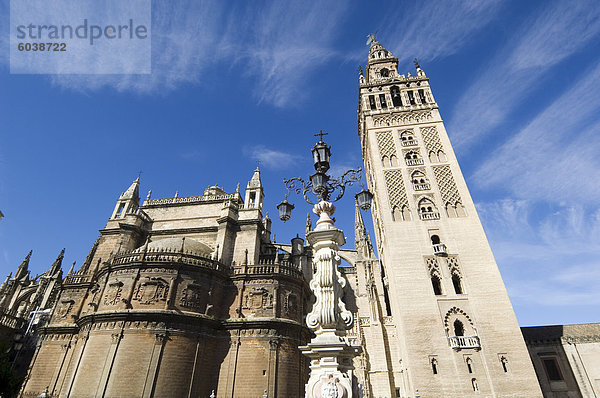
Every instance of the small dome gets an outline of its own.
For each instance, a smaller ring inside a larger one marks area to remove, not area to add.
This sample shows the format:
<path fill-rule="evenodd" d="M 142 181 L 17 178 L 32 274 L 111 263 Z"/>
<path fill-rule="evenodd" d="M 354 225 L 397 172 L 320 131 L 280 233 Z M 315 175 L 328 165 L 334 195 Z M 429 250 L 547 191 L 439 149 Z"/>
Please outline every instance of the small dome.
<path fill-rule="evenodd" d="M 204 196 L 217 195 L 224 194 L 224 192 L 222 188 L 217 185 L 213 185 L 215 186 L 211 186 L 206 189 L 203 194 Z"/>
<path fill-rule="evenodd" d="M 148 244 L 148 249 L 161 250 L 166 250 L 174 252 L 180 252 L 183 244 L 183 251 L 204 256 L 209 256 L 214 251 L 208 245 L 190 238 L 178 237 L 173 238 L 167 238 L 153 241 Z M 143 246 L 135 250 L 138 251 L 142 251 L 144 250 Z"/>

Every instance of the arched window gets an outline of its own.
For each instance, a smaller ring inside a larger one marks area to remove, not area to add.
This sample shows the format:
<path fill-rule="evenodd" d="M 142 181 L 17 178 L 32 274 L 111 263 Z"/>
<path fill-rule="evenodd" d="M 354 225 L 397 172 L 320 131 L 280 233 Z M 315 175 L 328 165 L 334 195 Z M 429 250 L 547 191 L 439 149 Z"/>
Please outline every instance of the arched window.
<path fill-rule="evenodd" d="M 472 360 L 471 358 L 466 358 L 466 361 L 468 373 L 473 373 L 473 369 Z"/>
<path fill-rule="evenodd" d="M 433 358 L 432 358 L 430 362 L 432 367 L 432 370 L 433 374 L 438 374 L 437 361 L 437 359 Z"/>
<path fill-rule="evenodd" d="M 472 379 L 472 383 L 473 391 L 475 392 L 479 392 L 479 388 L 478 386 L 477 379 L 475 378 Z"/>
<path fill-rule="evenodd" d="M 440 278 L 436 275 L 435 274 L 431 276 L 431 280 L 433 289 L 435 295 L 442 295 L 442 290 Z"/>
<path fill-rule="evenodd" d="M 462 322 L 460 320 L 456 319 L 454 322 L 453 326 L 454 328 L 454 336 L 464 336 L 464 326 Z"/>
<path fill-rule="evenodd" d="M 403 146 L 412 145 L 416 145 L 414 134 L 413 135 L 412 131 L 405 131 L 401 133 L 400 138 Z"/>
<path fill-rule="evenodd" d="M 431 237 L 431 241 L 433 245 L 439 244 L 441 243 L 440 239 L 438 235 L 432 235 Z"/>
<path fill-rule="evenodd" d="M 437 157 L 439 162 L 443 162 L 447 161 L 447 158 L 445 154 L 441 149 L 439 152 L 438 150 Z"/>
<path fill-rule="evenodd" d="M 439 162 L 439 160 L 436 153 L 433 151 L 432 150 L 429 154 L 429 159 L 431 163 L 435 163 Z"/>
<path fill-rule="evenodd" d="M 395 107 L 399 107 L 403 105 L 402 103 L 400 91 L 398 87 L 393 85 L 390 89 L 390 93 L 392 98 L 392 102 L 394 106 Z"/>
<path fill-rule="evenodd" d="M 392 217 L 393 221 L 400 221 L 402 220 L 402 216 L 397 206 L 394 206 L 392 209 Z"/>
<path fill-rule="evenodd" d="M 413 151 L 410 151 L 405 154 L 405 159 L 407 160 L 418 159 L 418 157 L 417 153 Z"/>
<path fill-rule="evenodd" d="M 386 78 L 389 77 L 390 73 L 390 71 L 386 68 L 382 68 L 380 71 L 380 73 L 382 78 Z"/>
<path fill-rule="evenodd" d="M 403 220 L 409 221 L 411 220 L 411 216 L 410 211 L 408 207 L 409 206 L 403 206 L 402 211 L 402 216 Z"/>
<path fill-rule="evenodd" d="M 415 170 L 411 175 L 411 181 L 413 185 L 413 189 L 417 191 L 428 190 L 430 189 L 430 185 L 428 180 L 423 172 L 419 170 Z"/>
<path fill-rule="evenodd" d="M 390 166 L 394 167 L 398 166 L 398 162 L 397 158 L 393 153 L 390 157 Z"/>
<path fill-rule="evenodd" d="M 432 201 L 428 198 L 424 198 L 419 201 L 418 207 L 421 220 L 428 220 L 439 219 L 439 214 L 435 206 Z"/>
<path fill-rule="evenodd" d="M 461 277 L 457 273 L 453 273 L 452 277 L 452 281 L 454 288 L 456 294 L 463 294 L 463 290 L 461 281 Z"/>
<path fill-rule="evenodd" d="M 384 167 L 388 167 L 390 164 L 389 158 L 385 155 L 383 156 L 382 157 L 382 163 Z"/>
<path fill-rule="evenodd" d="M 500 359 L 501 364 L 504 371 L 506 374 L 508 371 L 508 361 L 506 357 L 504 356 L 503 355 Z"/>

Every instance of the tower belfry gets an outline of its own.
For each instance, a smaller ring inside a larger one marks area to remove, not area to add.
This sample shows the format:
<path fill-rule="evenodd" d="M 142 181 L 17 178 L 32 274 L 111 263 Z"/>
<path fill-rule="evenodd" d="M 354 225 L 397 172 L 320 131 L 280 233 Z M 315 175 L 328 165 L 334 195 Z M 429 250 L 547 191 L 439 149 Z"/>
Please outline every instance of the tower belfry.
<path fill-rule="evenodd" d="M 360 322 L 364 331 L 379 328 L 386 339 L 386 355 L 370 354 L 371 370 L 366 391 L 373 396 L 392 393 L 396 397 L 541 397 L 539 386 L 510 301 L 446 131 L 425 72 L 415 59 L 416 73 L 398 73 L 398 60 L 372 36 L 365 75 L 359 77 L 358 130 L 369 188 L 374 195 L 372 210 L 377 247 L 381 266 L 377 286 L 384 291 L 389 313 L 382 324 L 373 318 Z M 374 377 L 385 373 L 390 383 L 384 391 L 380 382 L 375 383 Z M 502 358 L 509 360 L 510 367 L 503 367 Z"/>

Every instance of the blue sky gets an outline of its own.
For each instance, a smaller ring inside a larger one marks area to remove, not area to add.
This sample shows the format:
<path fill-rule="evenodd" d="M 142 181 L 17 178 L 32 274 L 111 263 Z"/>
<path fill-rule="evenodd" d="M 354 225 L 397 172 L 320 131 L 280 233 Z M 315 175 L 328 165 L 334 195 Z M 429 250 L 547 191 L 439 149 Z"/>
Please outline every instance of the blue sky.
<path fill-rule="evenodd" d="M 329 132 L 334 171 L 361 165 L 356 119 L 357 67 L 367 59 L 366 35 L 372 33 L 400 59 L 400 73 L 413 72 L 412 58 L 416 57 L 431 80 L 432 89 L 503 276 L 521 325 L 597 322 L 600 299 L 600 155 L 600 8 L 595 1 L 533 1 L 305 2 L 154 1 L 152 12 L 152 75 L 13 75 L 9 74 L 8 1 L 0 1 L 0 154 L 0 208 L 6 216 L 0 223 L 0 274 L 14 270 L 32 248 L 31 273 L 47 270 L 61 249 L 66 246 L 65 269 L 75 260 L 80 265 L 119 197 L 142 169 L 142 198 L 150 188 L 154 197 L 191 196 L 216 183 L 233 192 L 239 181 L 243 188 L 260 160 L 266 197 L 265 206 L 273 218 L 284 193 L 282 178 L 311 173 L 309 149 L 319 128 Z M 285 225 L 275 219 L 273 229 L 279 243 L 303 233 L 308 206 L 295 196 L 295 216 Z M 350 196 L 338 203 L 337 222 L 353 242 L 353 204 Z"/>

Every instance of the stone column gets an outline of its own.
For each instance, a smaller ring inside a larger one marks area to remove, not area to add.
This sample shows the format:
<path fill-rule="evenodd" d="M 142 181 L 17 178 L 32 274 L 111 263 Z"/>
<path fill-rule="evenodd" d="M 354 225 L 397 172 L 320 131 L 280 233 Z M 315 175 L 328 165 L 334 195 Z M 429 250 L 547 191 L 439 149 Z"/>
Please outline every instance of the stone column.
<path fill-rule="evenodd" d="M 307 238 L 313 249 L 313 264 L 317 271 L 309 284 L 316 300 L 306 320 L 308 326 L 316 335 L 307 346 L 300 347 L 302 353 L 310 359 L 310 376 L 306 388 L 306 398 L 358 398 L 357 384 L 353 374 L 353 358 L 360 353 L 360 347 L 350 345 L 346 336 L 346 330 L 351 328 L 353 323 L 352 313 L 346 309 L 342 299 L 343 289 L 347 282 L 337 269 L 341 261 L 338 252 L 339 246 L 345 243 L 343 232 L 335 227 L 331 216 L 336 209 L 330 202 L 322 201 L 314 206 L 313 212 L 319 216 L 315 230 L 308 233 Z"/>

